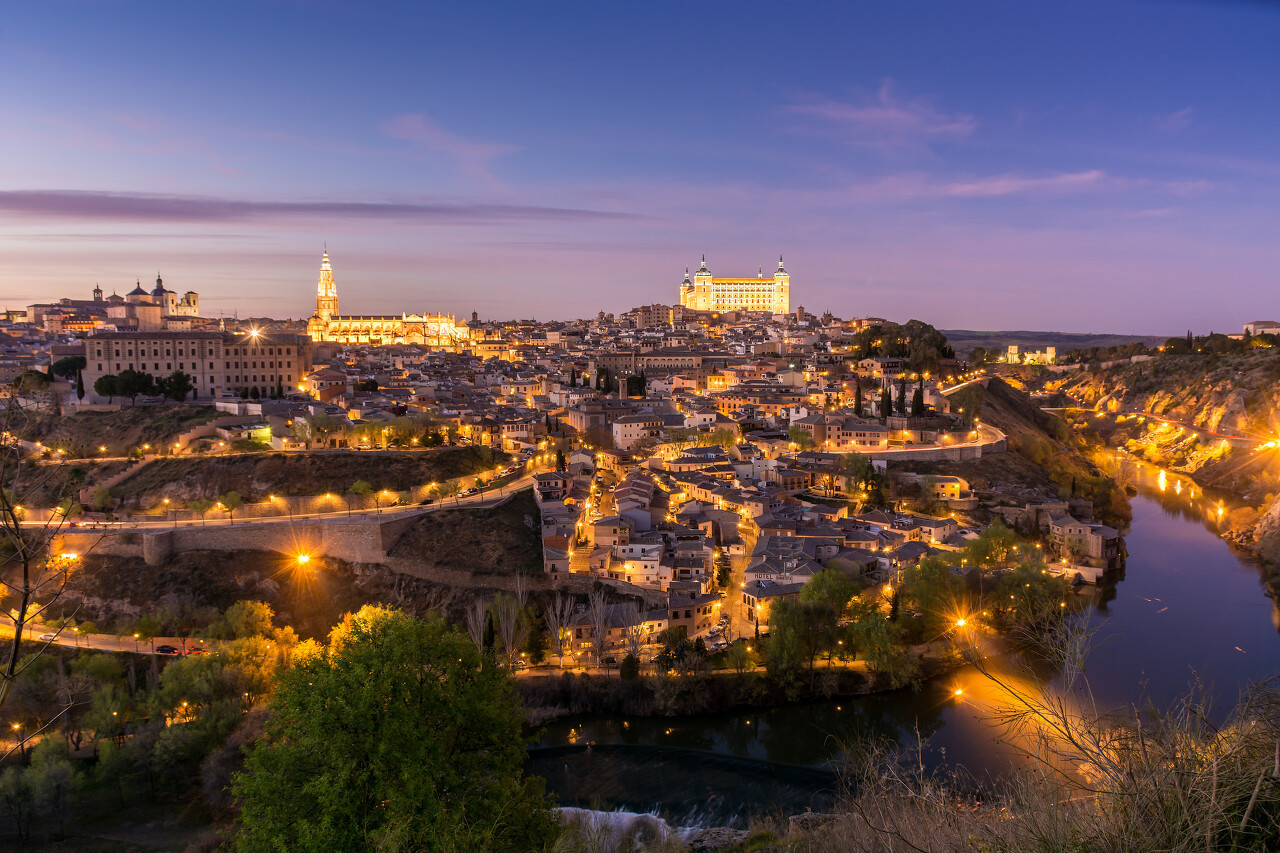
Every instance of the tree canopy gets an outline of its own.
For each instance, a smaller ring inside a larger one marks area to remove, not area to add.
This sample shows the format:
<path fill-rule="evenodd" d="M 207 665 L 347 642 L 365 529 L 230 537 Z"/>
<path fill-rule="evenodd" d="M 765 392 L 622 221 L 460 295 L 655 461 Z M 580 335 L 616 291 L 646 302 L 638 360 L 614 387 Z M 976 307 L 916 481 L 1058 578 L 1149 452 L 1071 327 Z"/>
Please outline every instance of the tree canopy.
<path fill-rule="evenodd" d="M 522 777 L 526 746 L 521 731 L 524 715 L 508 674 L 462 634 L 441 620 L 423 621 L 395 611 L 366 606 L 334 629 L 327 648 L 282 673 L 271 704 L 273 714 L 265 737 L 254 746 L 232 788 L 243 809 L 234 848 L 239 851 L 332 851 L 336 850 L 509 851 L 539 849 L 554 837 L 556 827 L 539 779 Z"/>

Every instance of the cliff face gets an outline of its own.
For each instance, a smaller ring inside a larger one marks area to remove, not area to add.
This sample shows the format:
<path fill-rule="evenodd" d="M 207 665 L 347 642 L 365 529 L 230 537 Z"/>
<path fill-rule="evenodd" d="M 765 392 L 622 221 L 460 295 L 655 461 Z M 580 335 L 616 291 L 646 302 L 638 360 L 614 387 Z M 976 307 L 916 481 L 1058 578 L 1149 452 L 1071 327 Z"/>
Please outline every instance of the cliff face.
<path fill-rule="evenodd" d="M 1087 406 L 1112 410 L 1149 412 L 1214 432 L 1229 434 L 1272 437 L 1280 433 L 1280 350 L 1263 349 L 1242 355 L 1161 356 L 1151 361 L 1125 365 L 1094 373 L 1084 371 L 1051 380 L 1045 390 L 1065 392 Z"/>
<path fill-rule="evenodd" d="M 1280 434 L 1280 350 L 1259 349 L 1245 354 L 1162 356 L 1151 361 L 1120 366 L 1097 372 L 1082 372 L 1048 381 L 1044 390 L 1069 395 L 1082 406 L 1131 415 L 1097 419 L 1096 428 L 1104 440 L 1164 467 L 1191 475 L 1201 486 L 1232 492 L 1246 505 L 1232 512 L 1229 537 L 1272 561 L 1280 556 L 1280 447 L 1265 444 Z M 1223 439 L 1240 436 L 1259 440 L 1245 447 Z"/>

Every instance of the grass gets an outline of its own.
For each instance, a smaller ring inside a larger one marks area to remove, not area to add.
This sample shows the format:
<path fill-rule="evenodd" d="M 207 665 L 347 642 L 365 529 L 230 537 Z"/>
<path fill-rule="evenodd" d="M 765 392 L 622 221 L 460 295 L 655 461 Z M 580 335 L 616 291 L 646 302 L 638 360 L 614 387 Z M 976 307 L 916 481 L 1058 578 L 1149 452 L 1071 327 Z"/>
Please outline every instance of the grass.
<path fill-rule="evenodd" d="M 125 407 L 116 411 L 87 411 L 57 418 L 45 415 L 37 416 L 30 425 L 30 439 L 57 448 L 65 448 L 71 457 L 92 458 L 102 455 L 123 456 L 144 444 L 165 445 L 187 430 L 213 420 L 218 414 L 214 407 L 195 404 Z M 99 451 L 100 446 L 107 448 L 105 455 Z"/>
<path fill-rule="evenodd" d="M 182 504 L 201 498 L 213 500 L 234 490 L 246 501 L 262 501 L 269 495 L 318 495 L 330 492 L 341 494 L 358 479 L 368 482 L 375 490 L 405 491 L 425 484 L 485 472 L 507 457 L 484 447 L 463 447 L 429 451 L 373 453 L 341 452 L 247 454 L 207 458 L 159 458 L 114 488 L 113 496 L 145 506 L 154 506 L 167 497 Z"/>

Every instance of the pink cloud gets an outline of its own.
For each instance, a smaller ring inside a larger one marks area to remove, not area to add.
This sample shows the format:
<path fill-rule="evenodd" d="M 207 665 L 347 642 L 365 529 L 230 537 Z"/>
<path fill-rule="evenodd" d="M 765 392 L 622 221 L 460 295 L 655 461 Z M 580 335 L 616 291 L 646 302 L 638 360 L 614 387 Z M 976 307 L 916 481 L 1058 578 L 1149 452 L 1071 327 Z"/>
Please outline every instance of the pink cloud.
<path fill-rule="evenodd" d="M 908 99 L 899 96 L 894 92 L 891 80 L 885 80 L 874 98 L 853 102 L 819 99 L 789 106 L 786 111 L 791 114 L 811 117 L 839 125 L 847 134 L 847 140 L 856 144 L 879 146 L 942 139 L 965 139 L 976 129 L 978 122 L 973 116 L 959 113 L 949 114 L 938 109 L 930 100 L 923 98 Z"/>
<path fill-rule="evenodd" d="M 1098 188 L 1108 181 L 1106 173 L 1097 169 L 1079 172 L 1065 173 L 1043 177 L 1030 177 L 1010 175 L 1002 175 L 970 181 L 949 183 L 942 187 L 943 195 L 954 197 L 990 197 L 1011 195 L 1030 192 L 1067 192 Z"/>
<path fill-rule="evenodd" d="M 428 150 L 437 151 L 453 157 L 462 173 L 489 182 L 496 181 L 490 171 L 490 162 L 500 156 L 521 150 L 519 146 L 468 139 L 446 131 L 430 118 L 422 114 L 402 114 L 383 125 L 382 131 L 389 137 L 419 144 Z"/>
<path fill-rule="evenodd" d="M 1166 115 L 1156 116 L 1155 121 L 1156 125 L 1167 132 L 1176 132 L 1184 130 L 1190 126 L 1194 111 L 1193 107 L 1189 106 Z"/>

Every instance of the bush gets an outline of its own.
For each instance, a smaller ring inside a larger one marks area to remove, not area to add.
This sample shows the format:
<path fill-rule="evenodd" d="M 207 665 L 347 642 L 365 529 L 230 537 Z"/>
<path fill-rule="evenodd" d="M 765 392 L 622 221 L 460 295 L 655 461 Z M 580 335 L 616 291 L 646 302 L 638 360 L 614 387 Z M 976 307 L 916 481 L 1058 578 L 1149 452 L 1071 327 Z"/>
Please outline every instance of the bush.
<path fill-rule="evenodd" d="M 621 663 L 619 669 L 620 678 L 624 680 L 633 680 L 638 678 L 640 670 L 640 664 L 638 659 L 632 654 L 628 653 Z"/>

